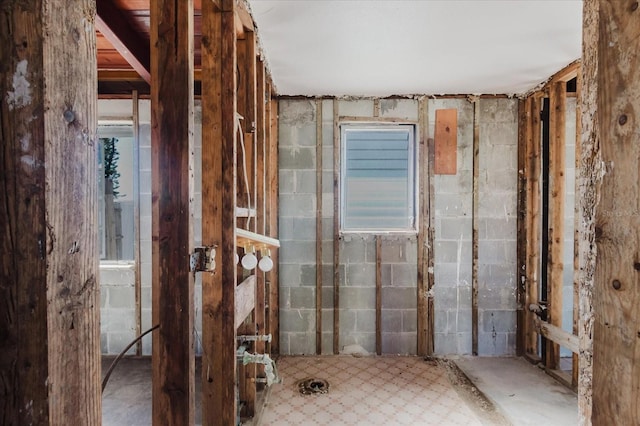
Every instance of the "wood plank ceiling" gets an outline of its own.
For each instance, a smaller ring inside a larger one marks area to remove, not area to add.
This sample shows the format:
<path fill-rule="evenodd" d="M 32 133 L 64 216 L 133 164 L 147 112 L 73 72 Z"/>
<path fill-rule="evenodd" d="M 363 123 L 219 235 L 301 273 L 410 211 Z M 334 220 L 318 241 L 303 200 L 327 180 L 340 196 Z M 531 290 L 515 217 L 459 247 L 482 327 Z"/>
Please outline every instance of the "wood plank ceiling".
<path fill-rule="evenodd" d="M 142 96 L 150 94 L 150 35 L 150 0 L 96 0 L 97 14 L 96 20 L 98 85 L 99 95 L 104 96 L 130 95 L 133 90 L 137 90 Z M 201 12 L 202 0 L 194 0 L 194 67 L 198 76 L 201 66 L 201 29 L 202 25 Z M 195 93 L 200 94 L 200 81 L 195 81 Z"/>

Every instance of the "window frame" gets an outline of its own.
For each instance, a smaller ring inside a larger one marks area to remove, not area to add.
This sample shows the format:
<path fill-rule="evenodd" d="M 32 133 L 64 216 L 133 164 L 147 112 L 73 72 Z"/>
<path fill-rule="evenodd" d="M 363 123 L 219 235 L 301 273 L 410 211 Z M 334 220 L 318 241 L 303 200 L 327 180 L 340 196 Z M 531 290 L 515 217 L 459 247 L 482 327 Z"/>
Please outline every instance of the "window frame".
<path fill-rule="evenodd" d="M 368 122 L 359 121 L 355 122 L 347 121 L 340 123 L 340 156 L 339 203 L 339 234 L 407 234 L 414 235 L 418 233 L 419 196 L 418 139 L 418 127 L 416 122 L 378 122 L 374 121 Z M 409 136 L 408 159 L 407 158 L 408 168 L 407 188 L 409 196 L 409 205 L 407 209 L 411 214 L 411 222 L 408 227 L 399 228 L 389 227 L 369 228 L 365 227 L 361 228 L 346 227 L 347 189 L 346 191 L 347 177 L 347 133 L 354 131 L 395 131 L 399 129 L 406 130 Z"/>

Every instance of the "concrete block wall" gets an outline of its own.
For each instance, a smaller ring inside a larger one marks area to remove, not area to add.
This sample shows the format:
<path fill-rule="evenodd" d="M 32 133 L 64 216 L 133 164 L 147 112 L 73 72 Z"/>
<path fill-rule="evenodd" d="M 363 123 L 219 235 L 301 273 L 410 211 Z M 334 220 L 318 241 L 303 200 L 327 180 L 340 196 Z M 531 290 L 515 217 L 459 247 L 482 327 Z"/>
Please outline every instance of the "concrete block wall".
<path fill-rule="evenodd" d="M 479 324 L 478 331 L 478 355 L 515 355 L 516 318 L 517 224 L 517 171 L 518 103 L 517 99 L 481 99 L 479 103 L 480 111 L 479 179 L 479 212 L 478 282 L 479 286 L 478 307 Z"/>
<path fill-rule="evenodd" d="M 473 105 L 465 99 L 438 99 L 430 101 L 428 106 L 430 137 L 434 136 L 436 109 L 457 109 L 458 113 L 457 144 L 457 173 L 453 175 L 434 175 L 435 224 L 434 273 L 435 283 L 433 289 L 435 316 L 434 348 L 436 354 L 444 355 L 453 354 L 471 354 L 471 316 L 472 248 L 473 182 Z"/>

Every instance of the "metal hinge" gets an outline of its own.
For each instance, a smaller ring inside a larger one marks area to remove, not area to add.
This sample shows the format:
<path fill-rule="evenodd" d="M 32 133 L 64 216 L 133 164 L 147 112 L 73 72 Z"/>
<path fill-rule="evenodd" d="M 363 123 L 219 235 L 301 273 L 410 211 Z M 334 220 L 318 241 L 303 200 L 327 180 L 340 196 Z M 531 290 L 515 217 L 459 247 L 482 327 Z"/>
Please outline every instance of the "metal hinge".
<path fill-rule="evenodd" d="M 190 270 L 192 273 L 199 272 L 214 272 L 216 265 L 215 258 L 216 254 L 216 250 L 215 246 L 204 246 L 202 247 L 196 247 L 193 252 L 190 256 Z"/>

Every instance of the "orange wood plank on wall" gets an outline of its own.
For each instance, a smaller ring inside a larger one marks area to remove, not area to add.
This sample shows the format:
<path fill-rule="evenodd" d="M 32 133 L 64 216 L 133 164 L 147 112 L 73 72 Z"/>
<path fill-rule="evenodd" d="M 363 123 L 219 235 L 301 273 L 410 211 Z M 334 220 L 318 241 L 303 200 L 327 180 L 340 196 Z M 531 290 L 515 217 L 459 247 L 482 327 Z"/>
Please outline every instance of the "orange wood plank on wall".
<path fill-rule="evenodd" d="M 434 174 L 456 175 L 457 170 L 457 109 L 440 109 L 435 112 L 436 121 L 435 130 L 435 161 Z"/>

